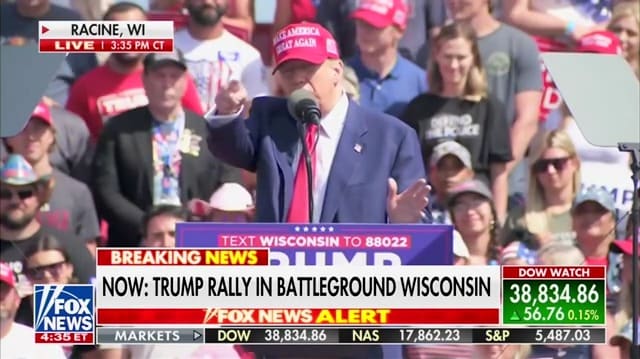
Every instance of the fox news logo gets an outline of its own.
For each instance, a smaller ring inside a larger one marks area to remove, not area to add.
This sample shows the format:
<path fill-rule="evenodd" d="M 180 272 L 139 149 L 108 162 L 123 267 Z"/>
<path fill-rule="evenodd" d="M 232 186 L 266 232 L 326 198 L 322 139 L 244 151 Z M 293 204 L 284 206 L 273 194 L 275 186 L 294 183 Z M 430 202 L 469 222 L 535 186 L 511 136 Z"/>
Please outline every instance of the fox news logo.
<path fill-rule="evenodd" d="M 93 285 L 35 285 L 34 292 L 34 326 L 36 333 L 49 332 L 70 332 L 74 333 L 94 331 L 94 306 Z"/>

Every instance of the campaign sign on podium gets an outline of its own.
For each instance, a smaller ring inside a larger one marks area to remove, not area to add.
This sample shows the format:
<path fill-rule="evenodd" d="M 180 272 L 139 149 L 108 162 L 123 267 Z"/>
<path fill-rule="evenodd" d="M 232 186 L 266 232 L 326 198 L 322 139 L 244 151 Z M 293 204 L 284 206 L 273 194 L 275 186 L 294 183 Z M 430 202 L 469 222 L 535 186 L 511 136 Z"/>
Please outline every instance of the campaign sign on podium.
<path fill-rule="evenodd" d="M 178 223 L 176 227 L 176 247 L 193 248 L 270 248 L 270 265 L 449 265 L 453 263 L 453 226 L 442 225 L 340 224 L 298 224 L 276 223 L 214 223 L 192 222 L 190 223 Z"/>

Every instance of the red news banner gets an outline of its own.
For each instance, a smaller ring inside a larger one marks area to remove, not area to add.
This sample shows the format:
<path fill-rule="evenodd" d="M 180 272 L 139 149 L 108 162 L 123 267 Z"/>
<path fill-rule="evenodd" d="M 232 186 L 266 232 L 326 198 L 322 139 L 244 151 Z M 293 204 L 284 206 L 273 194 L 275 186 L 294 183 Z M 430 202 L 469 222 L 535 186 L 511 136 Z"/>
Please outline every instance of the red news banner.
<path fill-rule="evenodd" d="M 39 49 L 40 53 L 61 52 L 112 52 L 172 52 L 174 45 L 174 29 L 172 21 L 39 21 Z"/>
<path fill-rule="evenodd" d="M 98 249 L 97 294 L 97 325 L 212 325 L 231 324 L 238 325 L 311 324 L 315 325 L 446 324 L 497 324 L 500 304 L 500 273 L 498 267 L 451 266 L 385 266 L 382 272 L 374 270 L 367 266 L 294 266 L 270 266 L 270 249 L 180 248 L 176 249 Z"/>

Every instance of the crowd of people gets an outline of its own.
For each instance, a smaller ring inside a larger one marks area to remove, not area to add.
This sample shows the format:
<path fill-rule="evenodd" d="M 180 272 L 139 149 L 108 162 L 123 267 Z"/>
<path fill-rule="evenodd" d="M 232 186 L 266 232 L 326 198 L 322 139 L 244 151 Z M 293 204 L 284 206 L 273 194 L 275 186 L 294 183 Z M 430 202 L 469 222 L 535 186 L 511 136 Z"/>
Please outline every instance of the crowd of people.
<path fill-rule="evenodd" d="M 287 96 L 302 86 L 317 94 L 322 117 L 316 136 L 321 176 L 313 189 L 315 221 L 361 222 L 365 215 L 392 223 L 433 223 L 453 225 L 455 265 L 606 265 L 608 276 L 607 309 L 607 344 L 564 346 L 487 345 L 483 346 L 416 345 L 390 348 L 372 348 L 364 357 L 390 359 L 540 359 L 545 358 L 610 359 L 631 357 L 632 256 L 631 203 L 640 191 L 632 186 L 629 154 L 589 144 L 542 63 L 540 53 L 551 51 L 587 52 L 625 58 L 631 76 L 640 77 L 640 0 L 279 0 L 275 9 L 273 53 L 263 54 L 250 42 L 256 31 L 250 0 L 185 0 L 151 1 L 149 10 L 125 1 L 89 1 L 17 0 L 1 2 L 0 36 L 3 44 L 18 46 L 37 40 L 38 20 L 90 20 L 131 21 L 171 18 L 176 25 L 174 53 L 69 54 L 20 133 L 2 138 L 0 178 L 0 351 L 2 358 L 317 358 L 309 353 L 272 356 L 240 347 L 167 345 L 59 347 L 33 344 L 32 284 L 45 283 L 91 283 L 95 278 L 95 251 L 98 246 L 129 247 L 174 247 L 177 221 L 238 222 L 267 221 L 284 222 L 309 209 L 296 205 L 298 175 L 289 179 L 294 193 L 279 195 L 278 169 L 254 151 L 279 151 L 294 171 L 301 152 L 283 150 L 278 141 L 298 141 L 297 137 L 278 138 L 270 122 L 279 116 L 267 111 L 281 102 L 254 100 L 267 96 Z M 361 135 L 348 121 L 353 107 L 368 119 L 375 146 L 360 141 L 348 150 L 358 155 L 374 151 L 376 162 L 366 163 L 354 155 L 343 156 L 340 137 Z M 338 347 L 316 353 L 323 358 L 344 358 Z M 242 115 L 250 117 L 245 127 L 226 121 Z M 301 25 L 320 30 L 315 36 L 296 32 Z M 259 131 L 267 131 L 274 143 L 254 140 Z M 282 30 L 297 37 L 294 45 L 284 43 Z M 333 183 L 329 173 L 337 167 L 344 175 Z M 350 199 L 350 206 L 336 204 L 340 196 Z M 429 187 L 420 183 L 418 172 L 426 174 Z M 328 195 L 339 186 L 348 187 L 343 193 Z M 387 166 L 393 179 L 386 187 Z"/>

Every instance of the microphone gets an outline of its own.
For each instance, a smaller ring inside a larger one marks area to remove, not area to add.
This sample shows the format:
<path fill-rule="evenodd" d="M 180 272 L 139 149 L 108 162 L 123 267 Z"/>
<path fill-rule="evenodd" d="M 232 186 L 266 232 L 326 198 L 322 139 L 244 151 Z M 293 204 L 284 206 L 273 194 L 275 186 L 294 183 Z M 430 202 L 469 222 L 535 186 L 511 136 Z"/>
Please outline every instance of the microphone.
<path fill-rule="evenodd" d="M 309 91 L 304 89 L 297 89 L 288 98 L 287 105 L 289 113 L 297 120 L 305 124 L 313 124 L 318 125 L 320 121 L 321 115 L 317 100 L 313 94 Z"/>
<path fill-rule="evenodd" d="M 307 174 L 308 200 L 309 223 L 313 223 L 314 213 L 313 184 L 313 177 L 310 150 L 307 145 L 306 138 L 307 125 L 319 125 L 320 119 L 320 110 L 316 98 L 311 92 L 304 89 L 297 89 L 288 97 L 287 104 L 288 111 L 297 121 L 298 134 L 302 145 L 302 154 L 304 157 Z"/>

